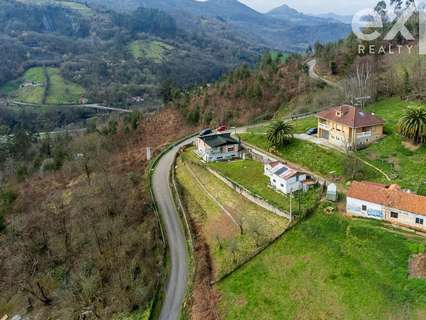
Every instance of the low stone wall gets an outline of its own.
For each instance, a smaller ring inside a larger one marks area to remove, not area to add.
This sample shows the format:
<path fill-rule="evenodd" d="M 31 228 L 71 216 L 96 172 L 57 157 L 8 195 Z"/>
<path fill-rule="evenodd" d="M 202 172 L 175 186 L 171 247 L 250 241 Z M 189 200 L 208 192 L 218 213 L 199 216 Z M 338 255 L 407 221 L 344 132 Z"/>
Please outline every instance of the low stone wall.
<path fill-rule="evenodd" d="M 289 213 L 279 209 L 273 206 L 267 202 L 263 199 L 255 195 L 248 190 L 229 179 L 223 176 L 214 170 L 207 167 L 207 170 L 235 191 L 243 196 L 250 201 L 267 210 L 279 216 L 288 219 L 292 223 L 292 215 Z"/>

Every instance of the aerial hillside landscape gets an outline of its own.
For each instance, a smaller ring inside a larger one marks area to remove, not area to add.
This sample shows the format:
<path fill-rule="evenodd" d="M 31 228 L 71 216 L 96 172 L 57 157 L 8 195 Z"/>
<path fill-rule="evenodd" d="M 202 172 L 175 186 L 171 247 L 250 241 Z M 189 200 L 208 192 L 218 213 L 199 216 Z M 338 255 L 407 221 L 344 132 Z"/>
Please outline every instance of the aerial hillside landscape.
<path fill-rule="evenodd" d="M 0 320 L 86 320 L 271 319 L 306 320 L 331 319 L 426 320 L 426 63 L 420 42 L 407 38 L 407 31 L 417 40 L 421 35 L 420 4 L 405 22 L 406 29 L 390 40 L 387 36 L 414 1 L 381 1 L 371 7 L 384 26 L 358 30 L 367 33 L 376 31 L 380 36 L 370 42 L 351 32 L 351 19 L 367 3 L 322 3 L 323 9 L 318 13 L 304 1 L 293 8 L 284 1 L 278 3 L 228 0 L 134 0 L 114 1 L 0 0 L 0 179 Z"/>

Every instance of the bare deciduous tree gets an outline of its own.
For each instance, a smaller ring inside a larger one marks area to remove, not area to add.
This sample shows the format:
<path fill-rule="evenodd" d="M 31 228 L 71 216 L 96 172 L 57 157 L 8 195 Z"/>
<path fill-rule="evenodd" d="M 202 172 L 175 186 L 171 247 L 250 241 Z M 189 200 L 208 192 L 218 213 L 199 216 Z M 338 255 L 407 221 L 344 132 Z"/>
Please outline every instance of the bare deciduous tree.
<path fill-rule="evenodd" d="M 367 101 L 375 99 L 377 94 L 377 88 L 375 82 L 375 75 L 374 68 L 371 62 L 368 61 L 356 63 L 354 67 L 354 71 L 343 82 L 343 88 L 345 96 L 347 101 L 354 105 L 364 108 Z"/>

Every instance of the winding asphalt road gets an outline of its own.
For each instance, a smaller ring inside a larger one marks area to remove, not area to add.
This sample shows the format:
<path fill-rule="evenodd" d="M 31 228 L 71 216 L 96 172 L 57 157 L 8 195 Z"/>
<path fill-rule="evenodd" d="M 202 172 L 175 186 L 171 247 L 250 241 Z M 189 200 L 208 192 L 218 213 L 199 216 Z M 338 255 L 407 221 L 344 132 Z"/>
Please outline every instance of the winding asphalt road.
<path fill-rule="evenodd" d="M 162 320 L 179 320 L 181 308 L 184 301 L 188 282 L 188 256 L 185 235 L 181 220 L 175 206 L 169 182 L 171 172 L 174 162 L 175 157 L 181 148 L 186 145 L 192 144 L 197 138 L 193 137 L 182 142 L 174 147 L 162 156 L 154 170 L 152 181 L 155 200 L 160 212 L 165 229 L 171 260 L 171 268 L 168 280 L 161 313 L 159 319 Z M 248 128 L 256 127 L 260 125 L 257 125 L 231 129 L 232 133 L 239 133 L 247 131 Z"/>
<path fill-rule="evenodd" d="M 315 70 L 316 64 L 316 59 L 309 60 L 307 64 L 309 68 L 309 75 L 312 79 L 325 82 L 327 84 L 332 87 L 340 89 L 342 89 L 342 87 L 337 83 L 323 78 L 317 74 Z"/>
<path fill-rule="evenodd" d="M 171 269 L 161 312 L 159 320 L 179 320 L 181 307 L 184 301 L 188 279 L 188 259 L 184 229 L 174 203 L 172 194 L 169 183 L 170 175 L 174 161 L 174 159 L 180 148 L 193 142 L 195 138 L 191 138 L 176 146 L 162 157 L 154 170 L 153 179 L 153 186 L 154 196 L 161 215 L 163 224 L 165 228 L 171 260 Z"/>

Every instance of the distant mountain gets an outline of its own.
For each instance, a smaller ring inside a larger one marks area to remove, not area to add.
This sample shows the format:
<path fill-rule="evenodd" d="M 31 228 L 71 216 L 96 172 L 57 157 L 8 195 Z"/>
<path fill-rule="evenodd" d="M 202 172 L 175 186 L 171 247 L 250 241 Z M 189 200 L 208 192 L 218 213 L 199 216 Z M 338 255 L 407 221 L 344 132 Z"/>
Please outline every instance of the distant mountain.
<path fill-rule="evenodd" d="M 201 19 L 207 24 L 213 20 L 222 22 L 224 28 L 235 35 L 251 41 L 254 46 L 264 46 L 276 49 L 292 51 L 301 51 L 305 49 L 311 44 L 317 41 L 324 42 L 337 40 L 346 36 L 350 31 L 350 27 L 340 22 L 305 15 L 287 6 L 283 6 L 274 10 L 267 14 L 263 14 L 256 11 L 236 0 L 211 0 L 205 1 L 183 0 L 124 0 L 120 1 L 110 0 L 88 0 L 89 3 L 104 6 L 118 10 L 133 10 L 140 6 L 162 10 L 173 16 L 177 21 L 178 25 L 192 27 L 194 19 Z"/>
<path fill-rule="evenodd" d="M 269 11 L 266 15 L 273 18 L 284 20 L 291 23 L 310 26 L 315 25 L 326 25 L 330 23 L 330 20 L 319 17 L 304 14 L 284 4 L 281 6 Z M 335 19 L 333 23 L 337 22 Z"/>
<path fill-rule="evenodd" d="M 320 18 L 327 19 L 331 19 L 337 22 L 341 22 L 347 24 L 351 24 L 352 22 L 353 16 L 349 15 L 340 15 L 333 13 L 328 13 L 324 14 L 320 14 L 315 16 Z"/>

